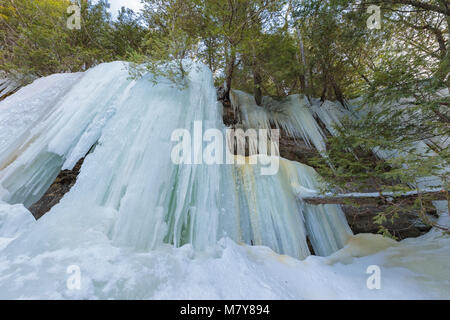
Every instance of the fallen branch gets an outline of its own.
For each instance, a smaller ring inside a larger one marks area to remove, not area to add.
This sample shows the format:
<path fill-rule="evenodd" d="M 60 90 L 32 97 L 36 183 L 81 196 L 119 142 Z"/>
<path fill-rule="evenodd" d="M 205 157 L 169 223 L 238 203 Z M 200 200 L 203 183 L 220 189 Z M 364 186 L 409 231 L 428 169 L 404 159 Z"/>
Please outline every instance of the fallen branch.
<path fill-rule="evenodd" d="M 400 202 L 404 203 L 412 203 L 420 196 L 429 200 L 447 200 L 447 191 L 440 189 L 431 189 L 433 190 L 417 191 L 412 191 L 400 193 L 389 192 L 377 193 L 359 193 L 337 194 L 330 193 L 324 194 L 313 192 L 299 193 L 298 197 L 305 202 L 313 205 L 326 204 L 344 204 L 355 203 L 359 205 L 383 205 Z"/>

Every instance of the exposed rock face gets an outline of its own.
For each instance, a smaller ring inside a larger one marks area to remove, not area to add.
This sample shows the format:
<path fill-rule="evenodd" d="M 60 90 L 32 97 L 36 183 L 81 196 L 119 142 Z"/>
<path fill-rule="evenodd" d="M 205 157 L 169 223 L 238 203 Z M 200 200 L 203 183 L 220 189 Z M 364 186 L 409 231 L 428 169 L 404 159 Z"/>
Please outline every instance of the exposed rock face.
<path fill-rule="evenodd" d="M 69 192 L 72 187 L 75 183 L 80 170 L 84 160 L 83 157 L 76 165 L 73 170 L 62 170 L 53 183 L 42 198 L 36 203 L 32 205 L 29 209 L 30 211 L 36 219 L 40 218 L 45 214 L 62 199 L 65 194 Z"/>
<path fill-rule="evenodd" d="M 280 152 L 280 156 L 289 160 L 295 161 L 312 166 L 311 159 L 319 155 L 316 149 L 310 147 L 306 145 L 306 144 L 303 140 L 295 139 L 288 137 L 281 131 L 281 135 L 279 143 Z"/>
<path fill-rule="evenodd" d="M 350 227 L 355 234 L 362 233 L 378 233 L 379 225 L 374 222 L 374 218 L 381 209 L 373 206 L 363 206 L 356 208 L 344 204 L 343 209 L 346 215 Z M 383 226 L 388 229 L 391 234 L 401 240 L 407 238 L 414 237 L 418 237 L 428 232 L 432 228 L 423 224 L 415 213 L 408 213 L 406 214 L 400 214 L 398 218 L 395 219 L 394 224 L 388 221 Z"/>

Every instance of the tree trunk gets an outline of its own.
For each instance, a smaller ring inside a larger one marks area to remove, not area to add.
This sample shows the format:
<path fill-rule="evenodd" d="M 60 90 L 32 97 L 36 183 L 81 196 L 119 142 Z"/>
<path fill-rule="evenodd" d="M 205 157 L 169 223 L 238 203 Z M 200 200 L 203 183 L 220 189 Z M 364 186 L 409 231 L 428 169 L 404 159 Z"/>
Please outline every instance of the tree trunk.
<path fill-rule="evenodd" d="M 229 100 L 230 98 L 229 94 L 231 89 L 232 83 L 232 79 L 235 65 L 236 57 L 234 50 L 230 48 L 229 58 L 227 59 L 226 72 L 226 87 L 222 96 L 221 99 L 225 99 Z"/>
<path fill-rule="evenodd" d="M 323 69 L 323 73 L 322 77 L 323 81 L 323 89 L 322 91 L 320 100 L 323 102 L 325 101 L 327 97 L 328 87 L 328 80 L 327 75 L 325 69 Z"/>
<path fill-rule="evenodd" d="M 306 60 L 306 56 L 305 53 L 303 40 L 301 32 L 299 28 L 300 27 L 296 27 L 296 31 L 299 44 L 299 47 L 301 58 L 302 63 L 304 67 L 304 74 L 302 75 L 304 82 L 304 89 L 308 96 L 309 88 L 309 73 Z"/>
<path fill-rule="evenodd" d="M 262 95 L 261 84 L 262 82 L 260 74 L 255 68 L 253 71 L 254 89 L 254 95 L 255 101 L 258 106 L 261 106 L 262 102 Z"/>
<path fill-rule="evenodd" d="M 342 91 L 339 86 L 334 79 L 333 75 L 332 77 L 331 75 L 331 80 L 335 95 L 337 101 L 339 101 L 342 105 L 344 107 L 346 106 L 345 101 L 344 95 L 343 95 Z"/>

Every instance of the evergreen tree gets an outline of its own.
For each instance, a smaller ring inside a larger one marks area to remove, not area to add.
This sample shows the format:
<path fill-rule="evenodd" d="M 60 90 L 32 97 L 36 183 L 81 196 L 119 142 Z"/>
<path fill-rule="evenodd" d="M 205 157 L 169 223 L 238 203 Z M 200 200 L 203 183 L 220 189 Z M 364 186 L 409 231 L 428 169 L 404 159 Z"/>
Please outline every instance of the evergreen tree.
<path fill-rule="evenodd" d="M 81 29 L 69 29 L 66 24 L 69 17 L 67 10 L 72 3 L 67 0 L 5 0 L 0 6 L 0 70 L 6 72 L 7 76 L 26 83 L 35 78 L 59 72 L 71 72 L 82 71 L 102 62 L 124 59 L 130 51 L 139 50 L 143 35 L 143 29 L 136 15 L 130 10 L 122 9 L 117 20 L 112 22 L 109 11 L 109 4 L 106 0 L 90 1 L 83 0 L 79 2 L 81 6 Z"/>
<path fill-rule="evenodd" d="M 399 194 L 415 189 L 421 194 L 414 203 L 402 204 L 386 202 L 386 210 L 378 215 L 377 220 L 380 224 L 396 217 L 403 212 L 417 211 L 426 223 L 437 226 L 426 214 L 434 210 L 430 198 L 425 197 L 424 188 L 441 188 L 448 198 L 449 180 L 448 173 L 449 161 L 448 136 L 450 132 L 450 97 L 447 90 L 449 73 L 448 57 L 448 19 L 450 12 L 446 12 L 445 1 L 436 1 L 429 7 L 423 2 L 416 1 L 412 4 L 399 1 L 364 1 L 357 10 L 364 13 L 367 5 L 375 3 L 384 4 L 383 29 L 365 36 L 373 39 L 372 54 L 371 61 L 358 59 L 358 64 L 363 63 L 370 67 L 365 75 L 366 84 L 361 91 L 363 97 L 357 118 L 353 117 L 344 120 L 338 135 L 329 140 L 328 159 L 317 159 L 318 170 L 326 180 L 337 192 L 364 191 L 370 186 L 372 190 L 380 192 L 393 191 Z M 361 19 L 355 16 L 349 16 L 353 20 Z M 431 183 L 429 177 L 437 177 Z M 375 152 L 384 156 L 373 156 Z M 387 229 L 381 228 L 386 234 Z M 364 71 L 360 67 L 358 72 Z"/>

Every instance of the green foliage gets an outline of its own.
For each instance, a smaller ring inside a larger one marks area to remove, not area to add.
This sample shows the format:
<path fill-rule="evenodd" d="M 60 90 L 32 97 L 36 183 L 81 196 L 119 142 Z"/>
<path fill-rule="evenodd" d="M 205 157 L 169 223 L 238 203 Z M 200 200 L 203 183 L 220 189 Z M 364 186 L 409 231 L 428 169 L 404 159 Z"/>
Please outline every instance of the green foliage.
<path fill-rule="evenodd" d="M 133 10 L 122 7 L 116 20 L 111 23 L 111 32 L 108 34 L 109 38 L 109 42 L 108 46 L 111 47 L 114 52 L 113 54 L 115 59 L 128 60 L 136 52 L 141 50 L 142 41 L 145 35 L 145 31 L 141 23 L 142 23 L 141 19 Z"/>
<path fill-rule="evenodd" d="M 146 8 L 143 14 L 144 19 L 149 27 L 146 37 L 144 52 L 148 69 L 157 75 L 163 75 L 177 82 L 182 82 L 186 68 L 184 59 L 188 58 L 206 63 L 216 75 L 216 83 L 234 80 L 239 86 L 246 87 L 248 83 L 253 81 L 254 73 L 261 72 L 273 76 L 269 67 L 282 57 L 284 53 L 292 59 L 294 55 L 291 44 L 291 50 L 283 50 L 288 48 L 289 37 L 263 32 L 263 28 L 274 16 L 278 14 L 285 1 L 251 0 L 237 0 L 226 2 L 219 0 L 173 0 L 169 1 L 145 0 Z M 264 77 L 267 87 L 270 83 L 277 86 L 284 80 Z M 280 49 L 277 57 L 273 48 L 269 48 L 270 42 Z M 292 71 L 285 70 L 277 73 L 287 74 Z M 282 62 L 286 68 L 288 64 L 286 59 Z M 270 54 L 273 59 L 266 59 Z"/>
<path fill-rule="evenodd" d="M 25 1 L 5 1 L 0 8 L 1 18 L 0 23 L 1 27 L 0 38 L 2 45 L 2 49 L 0 57 L 0 69 L 9 72 L 13 70 L 19 73 L 42 75 L 57 72 L 61 56 L 72 50 L 67 42 L 68 34 L 64 32 L 64 28 L 67 14 L 65 10 L 68 6 L 68 1 L 53 1 L 47 0 L 38 2 L 29 0 Z"/>
<path fill-rule="evenodd" d="M 18 74 L 21 81 L 27 82 L 34 78 L 60 72 L 73 72 L 85 70 L 96 64 L 102 62 L 125 59 L 129 52 L 139 49 L 143 34 L 143 28 L 139 23 L 135 14 L 130 10 L 122 9 L 117 20 L 113 22 L 108 11 L 109 5 L 106 0 L 94 2 L 81 0 L 81 30 L 70 30 L 67 26 L 67 9 L 71 3 L 67 0 L 5 0 L 0 6 L 0 69 L 13 77 Z"/>
<path fill-rule="evenodd" d="M 326 66 L 327 73 L 336 74 L 335 79 L 347 97 L 362 96 L 358 103 L 362 106 L 357 112 L 358 116 L 346 119 L 338 130 L 338 135 L 329 139 L 328 159 L 316 159 L 316 165 L 330 188 L 338 192 L 361 191 L 391 191 L 401 193 L 419 187 L 424 180 L 432 176 L 440 178 L 440 182 L 435 186 L 447 190 L 449 186 L 448 171 L 450 157 L 448 143 L 444 141 L 450 132 L 450 97 L 443 93 L 449 87 L 449 16 L 434 10 L 396 4 L 390 1 L 372 1 L 382 6 L 382 30 L 364 29 L 366 2 L 348 11 L 339 10 L 341 15 L 332 14 L 330 19 L 335 22 L 335 27 L 323 31 L 334 35 L 329 39 L 320 40 L 324 34 L 318 29 L 320 36 L 311 38 L 324 43 L 311 48 L 317 61 L 310 61 L 313 65 L 318 63 Z M 434 211 L 430 201 L 424 196 L 414 203 L 399 205 L 386 203 L 385 210 L 374 219 L 380 226 L 380 233 L 388 234 L 388 230 L 383 225 L 402 213 L 417 212 L 425 223 L 434 224 L 426 213 Z M 326 17 L 329 10 L 351 5 L 351 1 L 340 1 L 330 2 L 329 7 L 319 6 L 316 1 L 309 1 L 315 10 L 311 19 L 320 19 L 317 15 Z M 343 71 L 350 75 L 349 83 L 337 74 Z M 327 55 L 326 46 L 332 47 L 334 52 L 331 57 Z M 436 7 L 444 9 L 443 2 L 436 1 Z M 382 158 L 375 156 L 373 152 L 385 154 Z M 429 146 L 428 150 L 419 145 L 423 142 Z M 364 81 L 359 82 L 354 80 L 360 76 Z M 318 13 L 318 5 L 325 13 Z M 323 86 L 324 81 L 318 85 Z"/>

